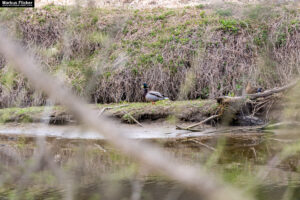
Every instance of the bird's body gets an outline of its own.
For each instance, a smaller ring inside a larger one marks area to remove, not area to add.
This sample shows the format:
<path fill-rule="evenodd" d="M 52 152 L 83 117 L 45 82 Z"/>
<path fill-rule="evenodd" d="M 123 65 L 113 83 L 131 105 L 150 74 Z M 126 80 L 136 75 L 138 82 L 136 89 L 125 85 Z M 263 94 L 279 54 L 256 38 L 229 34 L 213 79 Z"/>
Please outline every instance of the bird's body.
<path fill-rule="evenodd" d="M 168 97 L 163 96 L 160 92 L 154 91 L 148 91 L 148 85 L 144 83 L 143 87 L 144 89 L 144 97 L 146 101 L 150 102 L 154 102 L 156 101 L 168 99 Z"/>
<path fill-rule="evenodd" d="M 150 91 L 146 93 L 145 98 L 147 101 L 155 101 L 168 99 L 168 98 L 163 96 L 161 93 L 154 91 Z"/>

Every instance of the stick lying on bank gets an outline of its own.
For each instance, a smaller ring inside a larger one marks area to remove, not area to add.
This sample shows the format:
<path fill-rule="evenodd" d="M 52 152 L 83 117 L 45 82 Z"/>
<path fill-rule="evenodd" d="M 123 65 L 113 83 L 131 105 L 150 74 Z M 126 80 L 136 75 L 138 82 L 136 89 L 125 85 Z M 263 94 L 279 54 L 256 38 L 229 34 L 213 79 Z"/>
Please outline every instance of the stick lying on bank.
<path fill-rule="evenodd" d="M 97 112 L 93 110 L 83 101 L 74 95 L 73 95 L 71 91 L 61 86 L 54 78 L 40 70 L 30 56 L 25 53 L 24 49 L 14 44 L 6 35 L 0 33 L 0 52 L 13 64 L 12 66 L 28 78 L 34 87 L 44 91 L 51 99 L 64 105 L 78 118 L 85 124 L 102 134 L 109 142 L 119 149 L 125 154 L 131 156 L 148 168 L 167 176 L 193 190 L 199 194 L 201 199 L 218 200 L 230 199 L 231 200 L 247 200 L 254 199 L 241 192 L 241 190 L 229 186 L 212 174 L 203 169 L 199 166 L 195 167 L 186 165 L 179 162 L 173 157 L 158 148 L 143 142 L 130 140 L 121 133 L 120 130 L 115 128 L 115 125 L 102 116 L 99 120 L 97 116 Z"/>
<path fill-rule="evenodd" d="M 220 116 L 221 115 L 213 115 L 204 120 L 195 124 L 191 125 L 187 127 L 183 127 L 176 125 L 176 129 L 183 130 L 190 130 L 195 127 L 203 124 L 210 120 L 214 119 Z"/>
<path fill-rule="evenodd" d="M 124 107 L 130 106 L 129 105 L 129 104 L 125 104 L 125 105 L 116 106 L 112 107 L 105 107 L 103 108 L 99 111 L 98 116 L 101 116 L 106 110 L 119 108 Z"/>
<path fill-rule="evenodd" d="M 129 113 L 130 112 L 124 111 L 124 113 L 128 116 L 137 124 L 142 127 L 144 126 Z"/>

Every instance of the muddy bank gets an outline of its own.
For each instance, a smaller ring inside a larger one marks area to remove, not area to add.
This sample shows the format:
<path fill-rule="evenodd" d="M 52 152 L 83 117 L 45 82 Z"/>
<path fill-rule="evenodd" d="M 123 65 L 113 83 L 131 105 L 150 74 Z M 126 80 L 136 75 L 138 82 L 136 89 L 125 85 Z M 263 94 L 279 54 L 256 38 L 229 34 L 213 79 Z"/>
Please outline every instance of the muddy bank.
<path fill-rule="evenodd" d="M 172 123 L 179 121 L 187 121 L 191 122 L 196 121 L 200 121 L 211 115 L 215 114 L 218 109 L 218 105 L 216 101 L 212 100 L 175 101 L 166 100 L 157 102 L 155 104 L 147 103 L 132 103 L 91 105 L 94 109 L 98 111 L 98 115 L 104 115 L 110 118 L 121 119 L 122 122 L 129 123 L 135 123 L 133 118 L 141 122 L 157 120 L 166 120 Z M 75 118 L 62 107 L 57 106 L 53 107 L 39 107 L 17 108 L 12 108 L 0 109 L 0 123 L 7 123 L 16 122 L 21 123 L 36 123 L 47 122 L 45 123 L 60 125 L 77 123 Z"/>

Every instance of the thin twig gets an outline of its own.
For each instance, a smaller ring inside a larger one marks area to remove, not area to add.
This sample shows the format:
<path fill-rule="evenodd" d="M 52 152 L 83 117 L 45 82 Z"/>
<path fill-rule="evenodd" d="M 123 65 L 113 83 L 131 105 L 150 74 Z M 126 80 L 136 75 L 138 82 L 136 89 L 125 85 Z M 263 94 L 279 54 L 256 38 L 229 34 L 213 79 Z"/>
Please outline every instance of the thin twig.
<path fill-rule="evenodd" d="M 98 117 L 102 115 L 106 109 L 111 109 L 113 107 L 105 107 L 101 109 L 98 114 Z"/>
<path fill-rule="evenodd" d="M 100 110 L 98 114 L 98 117 L 102 115 L 106 110 L 110 109 L 114 109 L 124 107 L 129 106 L 129 104 L 125 104 L 125 105 L 116 106 L 112 107 L 105 107 Z"/>
<path fill-rule="evenodd" d="M 257 156 L 256 152 L 255 147 L 251 147 L 250 149 L 252 150 L 255 160 L 256 162 L 257 160 Z"/>
<path fill-rule="evenodd" d="M 213 115 L 204 120 L 200 122 L 193 125 L 188 126 L 187 129 L 190 129 L 203 124 L 208 121 L 216 118 L 220 116 L 218 115 Z"/>
<path fill-rule="evenodd" d="M 94 144 L 98 149 L 104 152 L 106 152 L 106 148 L 105 150 L 101 145 L 97 144 Z"/>
<path fill-rule="evenodd" d="M 220 116 L 221 115 L 213 115 L 209 117 L 202 121 L 195 124 L 191 125 L 187 127 L 182 127 L 177 125 L 177 127 L 176 125 L 177 129 L 184 130 L 190 130 L 195 127 L 203 124 L 208 121 L 216 118 Z"/>
<path fill-rule="evenodd" d="M 144 126 L 134 118 L 131 114 L 126 111 L 123 112 L 125 113 L 137 124 L 142 127 Z"/>

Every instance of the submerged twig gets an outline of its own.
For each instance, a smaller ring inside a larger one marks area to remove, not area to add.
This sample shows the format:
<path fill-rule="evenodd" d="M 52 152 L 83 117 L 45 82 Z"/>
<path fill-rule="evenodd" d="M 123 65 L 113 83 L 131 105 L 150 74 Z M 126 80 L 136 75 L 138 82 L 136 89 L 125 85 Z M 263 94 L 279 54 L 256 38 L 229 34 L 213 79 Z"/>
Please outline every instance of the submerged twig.
<path fill-rule="evenodd" d="M 215 148 L 201 142 L 195 139 L 191 139 L 188 141 L 193 141 L 193 142 L 205 147 L 210 150 L 215 151 L 217 150 Z"/>

